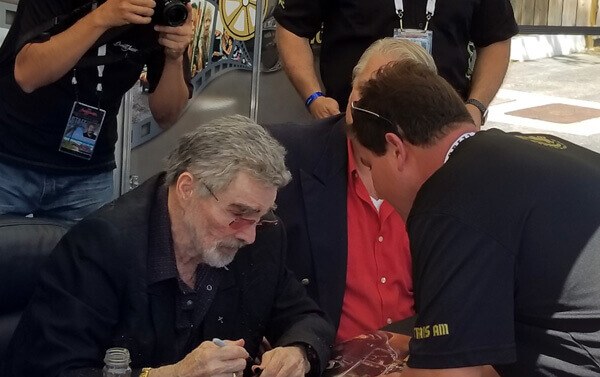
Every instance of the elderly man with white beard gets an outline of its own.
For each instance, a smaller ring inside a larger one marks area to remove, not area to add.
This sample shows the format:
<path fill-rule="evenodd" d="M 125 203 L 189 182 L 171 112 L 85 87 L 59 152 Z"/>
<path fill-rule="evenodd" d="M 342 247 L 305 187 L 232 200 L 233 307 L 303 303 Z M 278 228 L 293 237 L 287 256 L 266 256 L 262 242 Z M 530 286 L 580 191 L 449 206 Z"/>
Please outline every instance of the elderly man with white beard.
<path fill-rule="evenodd" d="M 307 297 L 304 288 L 285 267 L 285 231 L 272 212 L 278 189 L 288 183 L 290 175 L 284 163 L 285 150 L 261 127 L 242 115 L 216 119 L 184 136 L 169 157 L 167 170 L 78 223 L 60 241 L 42 273 L 38 288 L 12 339 L 2 376 L 95 376 L 100 374 L 106 349 L 113 347 L 126 347 L 131 355 L 132 376 L 217 377 L 241 376 L 259 367 L 263 377 L 282 377 L 319 376 L 327 363 L 334 332 L 315 303 Z M 258 349 L 264 336 L 275 347 L 261 356 Z"/>

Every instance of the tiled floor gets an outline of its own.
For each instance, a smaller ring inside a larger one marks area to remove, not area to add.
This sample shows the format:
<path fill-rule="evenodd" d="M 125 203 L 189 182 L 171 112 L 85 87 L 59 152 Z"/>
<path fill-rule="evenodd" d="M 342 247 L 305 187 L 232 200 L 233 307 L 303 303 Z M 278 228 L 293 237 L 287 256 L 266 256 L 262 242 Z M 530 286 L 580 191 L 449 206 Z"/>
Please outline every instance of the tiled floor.
<path fill-rule="evenodd" d="M 600 117 L 600 109 L 596 109 L 589 107 L 573 105 L 561 103 L 551 103 L 549 104 L 521 109 L 506 113 L 508 115 L 539 120 L 552 123 L 559 123 L 567 125 L 578 123 L 583 121 Z"/>
<path fill-rule="evenodd" d="M 501 89 L 490 108 L 489 123 L 497 123 L 536 129 L 552 132 L 565 133 L 577 135 L 585 135 L 600 134 L 600 102 L 586 101 L 511 90 Z"/>
<path fill-rule="evenodd" d="M 494 127 L 509 131 L 551 133 L 594 150 L 600 153 L 600 54 L 577 54 L 567 57 L 559 57 L 530 62 L 512 63 L 503 86 L 491 106 L 486 128 Z"/>

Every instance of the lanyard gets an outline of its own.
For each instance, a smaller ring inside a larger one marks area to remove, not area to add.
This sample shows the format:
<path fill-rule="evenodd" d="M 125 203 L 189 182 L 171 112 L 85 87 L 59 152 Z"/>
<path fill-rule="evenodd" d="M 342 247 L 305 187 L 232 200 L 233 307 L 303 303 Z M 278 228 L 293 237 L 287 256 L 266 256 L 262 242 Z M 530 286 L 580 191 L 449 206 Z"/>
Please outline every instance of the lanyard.
<path fill-rule="evenodd" d="M 98 81 L 96 86 L 96 90 L 98 99 L 98 108 L 100 108 L 100 98 L 102 90 L 103 90 L 102 85 L 102 79 L 105 66 L 103 64 L 97 65 Z M 79 101 L 78 94 L 77 86 L 76 69 L 73 69 L 73 76 L 71 82 L 75 87 L 75 91 L 76 101 Z M 102 44 L 104 45 L 99 46 L 97 50 L 97 56 L 102 57 L 106 56 L 106 44 Z M 93 12 L 97 7 L 98 3 L 97 1 L 93 1 L 91 7 Z"/>
<path fill-rule="evenodd" d="M 426 22 L 424 30 L 428 30 L 428 25 L 430 20 L 433 16 L 435 12 L 436 0 L 427 0 L 426 11 Z M 403 30 L 403 19 L 404 9 L 403 0 L 394 0 L 397 14 L 400 20 L 400 29 Z"/>

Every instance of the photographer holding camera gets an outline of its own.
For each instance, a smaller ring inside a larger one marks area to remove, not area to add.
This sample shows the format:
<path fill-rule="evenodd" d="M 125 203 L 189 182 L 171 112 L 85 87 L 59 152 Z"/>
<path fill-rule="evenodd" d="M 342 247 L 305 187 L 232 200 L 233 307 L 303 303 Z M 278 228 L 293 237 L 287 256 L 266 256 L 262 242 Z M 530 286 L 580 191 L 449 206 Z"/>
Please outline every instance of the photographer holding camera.
<path fill-rule="evenodd" d="M 122 97 L 137 80 L 144 66 L 148 68 L 149 104 L 153 117 L 161 127 L 167 128 L 174 124 L 192 94 L 186 50 L 193 34 L 188 0 L 21 0 L 12 26 L 0 51 L 0 166 L 0 213 L 54 217 L 77 221 L 113 198 L 112 171 L 115 167 L 114 152 L 117 135 L 117 115 Z M 81 122 L 98 124 L 96 141 L 77 134 L 72 125 Z"/>

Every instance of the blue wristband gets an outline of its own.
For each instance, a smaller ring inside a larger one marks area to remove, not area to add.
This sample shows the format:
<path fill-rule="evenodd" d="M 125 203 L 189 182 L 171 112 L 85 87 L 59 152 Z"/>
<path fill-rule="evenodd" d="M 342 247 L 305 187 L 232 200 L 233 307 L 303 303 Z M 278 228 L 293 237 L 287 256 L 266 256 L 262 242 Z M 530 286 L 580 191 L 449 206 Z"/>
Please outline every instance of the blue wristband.
<path fill-rule="evenodd" d="M 307 98 L 305 102 L 305 107 L 308 108 L 314 100 L 315 100 L 319 97 L 324 96 L 324 95 L 322 92 L 318 91 L 316 91 Z"/>

